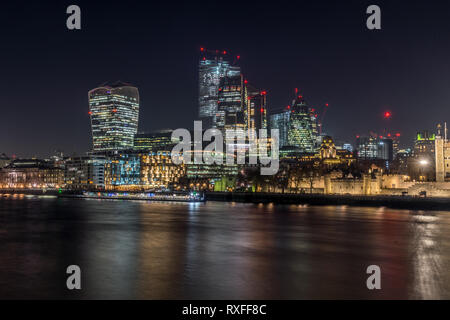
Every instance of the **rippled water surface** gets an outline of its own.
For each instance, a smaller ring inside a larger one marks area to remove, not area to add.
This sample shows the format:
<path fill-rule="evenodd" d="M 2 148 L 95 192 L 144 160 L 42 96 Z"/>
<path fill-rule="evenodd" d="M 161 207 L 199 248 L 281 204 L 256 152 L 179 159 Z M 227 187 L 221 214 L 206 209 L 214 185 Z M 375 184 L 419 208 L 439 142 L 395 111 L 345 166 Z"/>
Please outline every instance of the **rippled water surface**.
<path fill-rule="evenodd" d="M 413 299 L 450 298 L 450 212 L 434 211 L 417 211 L 339 206 L 266 205 L 214 202 L 198 204 L 126 201 L 80 200 L 16 196 L 0 199 L 0 298 L 127 299 L 347 299 Z M 70 291 L 66 289 L 66 267 L 73 264 L 80 265 L 82 272 L 82 291 Z M 378 292 L 366 288 L 366 267 L 373 264 L 381 266 L 381 288 Z"/>

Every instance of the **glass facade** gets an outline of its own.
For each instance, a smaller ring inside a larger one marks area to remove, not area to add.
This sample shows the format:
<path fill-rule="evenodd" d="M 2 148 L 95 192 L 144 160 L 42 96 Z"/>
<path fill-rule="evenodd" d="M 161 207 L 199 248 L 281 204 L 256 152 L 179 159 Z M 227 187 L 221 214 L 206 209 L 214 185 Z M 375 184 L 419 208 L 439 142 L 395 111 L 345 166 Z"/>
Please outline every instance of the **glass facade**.
<path fill-rule="evenodd" d="M 298 96 L 293 102 L 289 121 L 288 134 L 288 145 L 300 148 L 301 152 L 306 153 L 311 153 L 316 151 L 318 146 L 317 145 L 318 129 L 316 116 L 310 107 L 308 107 L 302 96 Z"/>
<path fill-rule="evenodd" d="M 249 140 L 254 140 L 257 138 L 253 136 L 254 132 L 258 133 L 260 129 L 267 129 L 267 120 L 266 97 L 266 92 L 257 89 L 247 85 L 245 88 L 245 96 L 246 106 L 244 114 L 245 114 L 245 124 L 248 131 Z"/>
<path fill-rule="evenodd" d="M 221 79 L 222 79 L 226 76 L 231 77 L 240 76 L 240 67 L 233 64 L 226 52 L 220 52 L 216 51 L 212 53 L 208 51 L 204 50 L 199 63 L 199 117 L 203 120 L 207 122 L 205 129 L 209 126 L 215 127 L 216 123 L 216 116 L 218 109 L 218 93 Z"/>
<path fill-rule="evenodd" d="M 289 109 L 285 108 L 276 112 L 272 113 L 269 117 L 269 125 L 270 129 L 278 129 L 279 131 L 279 147 L 281 148 L 287 146 L 288 146 L 288 131 L 290 119 L 290 106 Z"/>
<path fill-rule="evenodd" d="M 139 133 L 135 135 L 134 140 L 134 150 L 164 150 L 168 149 L 173 145 L 179 143 L 180 138 L 175 138 L 172 140 L 171 136 L 173 130 L 167 129 L 168 130 L 163 130 L 155 132 L 147 133 Z"/>
<path fill-rule="evenodd" d="M 243 108 L 242 76 L 240 75 L 228 76 L 228 75 L 221 79 L 218 94 L 218 110 L 216 114 L 216 127 L 220 129 L 242 130 L 243 131 L 245 127 L 245 122 Z"/>
<path fill-rule="evenodd" d="M 393 161 L 393 143 L 392 139 L 388 138 L 384 138 L 376 136 L 363 136 L 357 138 L 356 146 L 357 148 L 357 155 L 359 159 L 373 160 L 374 159 L 380 159 L 388 161 Z"/>
<path fill-rule="evenodd" d="M 65 161 L 65 183 L 69 189 L 86 189 L 105 188 L 105 169 L 106 159 L 104 156 L 92 155 L 93 156 L 75 157 L 67 158 Z"/>
<path fill-rule="evenodd" d="M 141 171 L 140 167 L 141 161 L 141 155 L 125 152 L 124 153 L 120 153 L 110 157 L 107 159 L 105 167 L 105 183 L 107 187 L 124 186 L 130 187 L 140 185 L 141 181 L 140 177 L 141 175 Z"/>
<path fill-rule="evenodd" d="M 98 88 L 89 91 L 89 112 L 91 119 L 91 123 L 93 142 L 93 152 L 129 149 L 133 148 L 133 142 L 134 136 L 137 132 L 139 111 L 139 93 L 137 88 L 128 84 L 119 82 L 112 85 L 104 85 Z"/>

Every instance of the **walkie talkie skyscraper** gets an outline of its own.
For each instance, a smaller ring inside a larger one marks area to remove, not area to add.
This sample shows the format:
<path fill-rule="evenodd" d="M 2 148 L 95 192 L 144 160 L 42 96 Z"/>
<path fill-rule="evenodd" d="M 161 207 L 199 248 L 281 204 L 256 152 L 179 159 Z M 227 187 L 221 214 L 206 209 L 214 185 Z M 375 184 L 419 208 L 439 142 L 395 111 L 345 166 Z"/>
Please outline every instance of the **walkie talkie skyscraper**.
<path fill-rule="evenodd" d="M 138 128 L 139 106 L 139 93 L 137 88 L 129 84 L 121 82 L 117 82 L 113 84 L 105 84 L 99 87 L 89 91 L 89 112 L 91 119 L 91 123 L 93 143 L 93 151 L 97 152 L 118 150 L 131 149 L 133 146 L 133 140 Z"/>

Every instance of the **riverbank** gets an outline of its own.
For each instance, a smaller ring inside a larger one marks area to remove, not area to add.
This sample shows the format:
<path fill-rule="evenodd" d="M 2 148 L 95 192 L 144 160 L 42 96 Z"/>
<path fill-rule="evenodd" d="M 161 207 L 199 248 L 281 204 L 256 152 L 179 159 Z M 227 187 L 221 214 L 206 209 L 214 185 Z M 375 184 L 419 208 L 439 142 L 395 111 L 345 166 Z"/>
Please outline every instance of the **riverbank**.
<path fill-rule="evenodd" d="M 207 201 L 242 202 L 245 203 L 263 203 L 286 204 L 305 204 L 317 206 L 330 205 L 343 205 L 373 207 L 387 207 L 397 209 L 422 210 L 437 210 L 450 211 L 450 198 L 425 197 L 409 196 L 386 196 L 380 195 L 376 196 L 352 195 L 334 195 L 312 194 L 269 193 L 231 192 L 208 192 L 204 194 Z M 78 198 L 83 193 L 80 191 L 62 191 L 61 193 L 57 190 L 45 190 L 47 191 L 33 189 L 27 190 L 23 189 L 9 190 L 4 190 L 0 189 L 0 194 L 16 194 L 39 195 L 52 195 L 62 197 Z"/>
<path fill-rule="evenodd" d="M 450 198 L 423 198 L 411 196 L 370 196 L 334 195 L 312 194 L 264 193 L 250 193 L 228 192 L 208 192 L 206 195 L 206 201 L 217 201 L 259 203 L 290 204 L 327 205 L 347 205 L 351 206 L 384 207 L 399 209 L 422 210 L 445 210 L 450 211 Z"/>

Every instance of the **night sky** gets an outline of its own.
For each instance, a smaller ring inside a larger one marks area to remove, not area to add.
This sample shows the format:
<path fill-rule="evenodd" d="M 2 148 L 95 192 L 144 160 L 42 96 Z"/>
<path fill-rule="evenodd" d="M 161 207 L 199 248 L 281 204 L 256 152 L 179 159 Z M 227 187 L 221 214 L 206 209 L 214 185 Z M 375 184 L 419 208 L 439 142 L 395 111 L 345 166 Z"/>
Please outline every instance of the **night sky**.
<path fill-rule="evenodd" d="M 0 9 L 0 152 L 20 157 L 47 156 L 58 148 L 68 155 L 89 151 L 91 144 L 87 91 L 105 82 L 120 80 L 134 84 L 139 88 L 141 99 L 139 132 L 167 128 L 192 127 L 198 112 L 198 63 L 200 47 L 225 50 L 241 56 L 241 70 L 252 85 L 268 91 L 268 109 L 289 105 L 296 86 L 311 106 L 318 108 L 325 103 L 331 104 L 324 122 L 324 130 L 339 140 L 354 142 L 355 136 L 373 131 L 381 132 L 388 125 L 392 132 L 402 132 L 402 143 L 412 143 L 415 131 L 434 128 L 439 121 L 450 120 L 450 6 L 447 1 L 272 1 L 212 1 L 160 2 L 128 1 L 107 1 L 3 2 Z M 377 3 L 382 9 L 382 30 L 371 31 L 366 28 L 366 7 Z M 71 4 L 80 5 L 82 14 L 82 30 L 71 31 L 66 28 L 66 7 Z M 382 115 L 386 109 L 394 115 L 387 125 Z"/>

